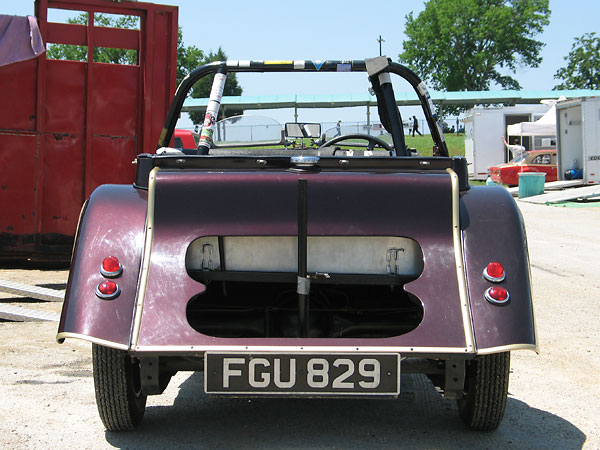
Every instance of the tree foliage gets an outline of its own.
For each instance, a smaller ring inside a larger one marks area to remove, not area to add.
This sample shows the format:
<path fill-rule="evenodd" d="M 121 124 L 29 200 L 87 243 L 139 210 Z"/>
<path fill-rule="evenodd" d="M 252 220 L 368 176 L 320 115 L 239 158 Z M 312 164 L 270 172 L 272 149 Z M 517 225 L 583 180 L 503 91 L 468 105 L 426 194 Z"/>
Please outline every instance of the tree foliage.
<path fill-rule="evenodd" d="M 567 62 L 567 66 L 559 69 L 553 77 L 562 81 L 562 83 L 556 86 L 555 89 L 600 89 L 600 37 L 595 32 L 587 33 L 577 38 L 576 37 L 569 55 L 564 58 Z"/>
<path fill-rule="evenodd" d="M 188 73 L 200 66 L 209 62 L 228 59 L 225 53 L 220 47 L 216 52 L 210 51 L 206 53 L 193 45 L 185 46 L 183 42 L 183 34 L 180 27 L 178 31 L 177 56 L 177 67 L 176 76 L 178 85 Z M 94 62 L 137 65 L 137 50 L 112 48 L 104 48 L 96 47 L 94 51 Z M 47 57 L 51 59 L 82 61 L 87 61 L 87 55 L 88 51 L 86 46 L 55 44 L 50 44 L 47 49 Z M 94 25 L 99 26 L 132 29 L 139 28 L 139 17 L 122 15 L 117 18 L 97 12 L 94 16 Z M 209 96 L 212 84 L 212 77 L 205 77 L 195 84 L 189 95 L 195 98 L 204 98 Z M 239 85 L 235 74 L 229 74 L 225 86 L 224 95 L 242 95 L 242 89 Z M 68 19 L 69 23 L 73 24 L 88 25 L 88 13 L 83 13 L 76 17 Z M 200 124 L 204 120 L 201 112 L 194 112 L 189 114 L 194 124 Z M 226 117 L 220 112 L 219 119 Z"/>
<path fill-rule="evenodd" d="M 423 11 L 415 18 L 412 13 L 407 14 L 405 34 L 409 37 L 403 44 L 403 53 L 399 55 L 400 61 L 412 69 L 435 89 L 452 91 L 487 90 L 494 83 L 504 88 L 513 89 L 521 88 L 518 81 L 505 73 L 515 72 L 519 66 L 537 67 L 541 61 L 540 51 L 545 44 L 534 39 L 549 22 L 550 11 L 547 0 L 428 0 Z"/>

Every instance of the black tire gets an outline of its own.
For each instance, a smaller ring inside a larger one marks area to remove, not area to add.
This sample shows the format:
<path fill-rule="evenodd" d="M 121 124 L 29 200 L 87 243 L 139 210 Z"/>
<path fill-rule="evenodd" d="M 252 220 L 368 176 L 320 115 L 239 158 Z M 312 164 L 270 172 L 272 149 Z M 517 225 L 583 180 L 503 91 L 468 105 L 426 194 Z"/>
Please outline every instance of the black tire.
<path fill-rule="evenodd" d="M 487 431 L 495 430 L 500 424 L 504 415 L 508 392 L 510 361 L 510 352 L 480 356 L 468 362 L 466 367 L 465 390 L 463 397 L 457 401 L 459 414 L 466 426 L 472 430 Z"/>
<path fill-rule="evenodd" d="M 108 431 L 127 431 L 134 430 L 140 423 L 144 415 L 147 396 L 141 392 L 140 371 L 138 362 L 134 360 L 124 351 L 93 344 L 92 346 L 93 370 L 96 400 L 100 418 Z"/>

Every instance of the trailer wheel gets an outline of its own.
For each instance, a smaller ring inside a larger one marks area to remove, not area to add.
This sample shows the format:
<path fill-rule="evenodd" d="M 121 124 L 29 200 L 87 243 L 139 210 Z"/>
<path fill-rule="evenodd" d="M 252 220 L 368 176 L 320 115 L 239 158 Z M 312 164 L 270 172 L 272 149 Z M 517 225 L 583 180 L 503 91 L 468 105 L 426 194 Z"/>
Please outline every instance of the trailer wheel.
<path fill-rule="evenodd" d="M 487 431 L 495 430 L 501 423 L 505 410 L 508 390 L 510 362 L 510 352 L 480 356 L 468 362 L 466 367 L 465 390 L 463 397 L 457 400 L 459 415 L 467 427 L 474 430 Z"/>
<path fill-rule="evenodd" d="M 140 370 L 139 362 L 131 359 L 127 352 L 99 345 L 92 344 L 93 370 L 96 400 L 100 418 L 108 431 L 127 431 L 135 429 L 141 421 L 144 414 L 147 396 L 141 392 Z"/>

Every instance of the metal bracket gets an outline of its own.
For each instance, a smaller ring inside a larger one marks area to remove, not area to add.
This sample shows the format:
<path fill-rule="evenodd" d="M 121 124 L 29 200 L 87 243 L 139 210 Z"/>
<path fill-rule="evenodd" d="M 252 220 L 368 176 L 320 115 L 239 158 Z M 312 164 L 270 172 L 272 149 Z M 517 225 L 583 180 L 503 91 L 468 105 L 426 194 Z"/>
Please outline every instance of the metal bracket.
<path fill-rule="evenodd" d="M 465 378 L 465 360 L 447 360 L 445 366 L 444 398 L 454 399 L 461 398 L 464 390 Z"/>
<path fill-rule="evenodd" d="M 303 295 L 309 295 L 310 293 L 310 279 L 308 278 L 301 277 L 297 277 L 297 293 Z"/>
<path fill-rule="evenodd" d="M 155 395 L 161 393 L 159 375 L 159 357 L 156 356 L 152 357 L 144 357 L 140 359 L 140 375 L 142 392 L 147 395 Z"/>
<path fill-rule="evenodd" d="M 387 265 L 386 267 L 388 275 L 399 275 L 398 258 L 400 252 L 405 252 L 405 248 L 389 248 L 386 253 L 386 261 Z M 393 268 L 391 267 L 393 263 Z"/>
<path fill-rule="evenodd" d="M 202 247 L 202 257 L 201 270 L 214 270 L 214 268 L 212 260 L 213 252 L 214 252 L 213 245 L 208 243 L 205 243 Z M 207 254 L 208 253 L 208 261 L 209 262 L 205 263 L 205 259 Z M 206 249 L 208 249 L 208 252 L 207 251 Z"/>

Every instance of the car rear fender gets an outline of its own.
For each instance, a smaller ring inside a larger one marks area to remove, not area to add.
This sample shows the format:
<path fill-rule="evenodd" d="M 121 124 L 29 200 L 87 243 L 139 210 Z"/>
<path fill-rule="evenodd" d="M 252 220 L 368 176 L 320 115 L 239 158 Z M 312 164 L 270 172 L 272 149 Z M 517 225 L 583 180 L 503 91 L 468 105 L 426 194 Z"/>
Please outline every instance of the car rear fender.
<path fill-rule="evenodd" d="M 476 346 L 479 353 L 491 353 L 523 348 L 537 350 L 530 278 L 528 253 L 525 229 L 521 214 L 515 202 L 506 189 L 492 186 L 475 186 L 461 196 L 461 226 L 468 287 Z M 498 262 L 503 265 L 506 275 L 505 280 L 497 284 L 509 291 L 510 299 L 505 305 L 492 304 L 484 298 L 484 292 L 495 284 L 484 278 L 483 272 L 489 262 Z"/>
<path fill-rule="evenodd" d="M 59 326 L 57 341 L 62 343 L 66 337 L 76 337 L 111 347 L 124 349 L 128 349 L 144 239 L 147 201 L 147 192 L 127 185 L 104 185 L 94 191 L 82 211 L 75 243 L 66 294 Z M 95 292 L 98 285 L 109 278 L 102 275 L 100 270 L 103 259 L 109 256 L 117 257 L 122 267 L 122 274 L 111 279 L 120 287 L 120 294 L 112 300 L 105 300 L 98 297 Z"/>

